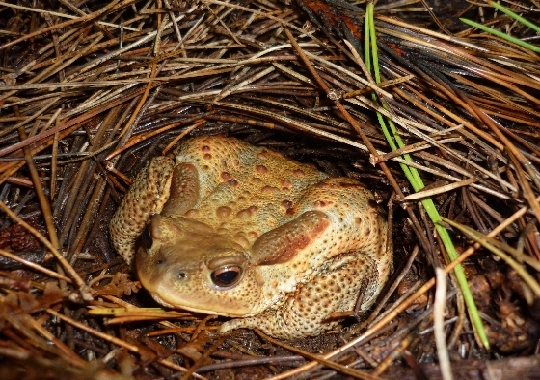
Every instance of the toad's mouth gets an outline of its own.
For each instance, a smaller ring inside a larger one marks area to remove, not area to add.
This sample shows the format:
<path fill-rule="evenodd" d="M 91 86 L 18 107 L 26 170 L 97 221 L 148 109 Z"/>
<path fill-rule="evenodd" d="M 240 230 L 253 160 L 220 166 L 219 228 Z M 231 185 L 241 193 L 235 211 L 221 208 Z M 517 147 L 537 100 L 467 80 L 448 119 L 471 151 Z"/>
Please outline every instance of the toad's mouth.
<path fill-rule="evenodd" d="M 242 313 L 234 312 L 216 311 L 215 309 L 207 308 L 202 305 L 190 305 L 186 300 L 182 300 L 181 305 L 179 302 L 175 302 L 175 297 L 170 298 L 165 296 L 165 299 L 162 295 L 153 292 L 149 292 L 153 299 L 160 304 L 165 307 L 173 309 L 180 309 L 196 313 L 207 314 L 214 314 L 223 316 L 234 317 L 245 317 L 254 315 L 257 313 Z M 214 305 L 208 304 L 210 308 Z"/>
<path fill-rule="evenodd" d="M 228 316 L 228 314 L 221 313 L 217 313 L 217 312 L 205 309 L 195 308 L 197 307 L 191 307 L 184 304 L 182 306 L 178 306 L 169 302 L 166 300 L 160 295 L 156 293 L 150 293 L 154 300 L 160 304 L 166 307 L 173 309 L 181 309 L 189 311 L 196 313 L 211 314 L 215 314 Z"/>

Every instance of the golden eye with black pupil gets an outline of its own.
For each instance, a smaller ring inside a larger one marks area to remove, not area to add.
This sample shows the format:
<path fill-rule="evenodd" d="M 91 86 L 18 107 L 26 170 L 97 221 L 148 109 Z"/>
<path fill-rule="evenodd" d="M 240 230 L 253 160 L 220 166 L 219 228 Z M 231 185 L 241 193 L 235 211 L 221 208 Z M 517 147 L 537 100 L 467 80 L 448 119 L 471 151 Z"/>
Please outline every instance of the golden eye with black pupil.
<path fill-rule="evenodd" d="M 233 285 L 240 279 L 242 272 L 241 267 L 232 265 L 234 266 L 225 266 L 217 269 L 211 273 L 211 279 L 214 284 L 219 287 L 229 287 Z"/>
<path fill-rule="evenodd" d="M 143 247 L 148 250 L 152 245 L 153 241 L 149 230 L 149 226 L 147 225 L 144 229 L 139 237 L 139 245 Z"/>

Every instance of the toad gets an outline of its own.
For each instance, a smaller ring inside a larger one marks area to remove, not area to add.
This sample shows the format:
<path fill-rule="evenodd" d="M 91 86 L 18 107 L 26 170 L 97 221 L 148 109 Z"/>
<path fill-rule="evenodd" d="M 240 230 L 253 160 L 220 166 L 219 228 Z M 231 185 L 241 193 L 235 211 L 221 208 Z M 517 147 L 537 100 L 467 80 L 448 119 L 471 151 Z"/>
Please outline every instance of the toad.
<path fill-rule="evenodd" d="M 368 189 L 360 182 L 347 178 L 332 178 L 311 166 L 288 159 L 276 152 L 231 138 L 206 136 L 191 139 L 181 143 L 173 156 L 155 158 L 138 174 L 110 223 L 110 235 L 114 247 L 128 263 L 133 263 L 140 281 L 156 301 L 166 307 L 233 317 L 220 327 L 221 333 L 240 328 L 257 328 L 276 338 L 293 339 L 317 334 L 336 327 L 340 313 L 351 312 L 359 300 L 361 311 L 365 311 L 373 304 L 388 278 L 392 263 L 392 254 L 386 245 L 387 223 Z"/>

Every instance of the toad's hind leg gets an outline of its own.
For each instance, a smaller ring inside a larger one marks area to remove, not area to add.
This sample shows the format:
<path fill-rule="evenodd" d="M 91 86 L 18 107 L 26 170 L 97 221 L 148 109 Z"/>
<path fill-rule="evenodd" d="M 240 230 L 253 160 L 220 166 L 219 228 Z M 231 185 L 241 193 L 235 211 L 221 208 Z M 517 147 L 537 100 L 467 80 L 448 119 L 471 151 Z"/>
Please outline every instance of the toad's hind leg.
<path fill-rule="evenodd" d="M 373 302 L 380 289 L 380 285 L 377 280 L 379 276 L 376 272 L 377 267 L 371 258 L 359 252 L 349 252 L 336 257 L 328 267 L 325 274 L 315 277 L 308 283 L 298 285 L 295 293 L 287 298 L 286 302 L 278 310 L 270 311 L 251 317 L 234 319 L 223 324 L 220 331 L 225 332 L 239 328 L 256 328 L 274 337 L 284 339 L 295 339 L 318 334 L 336 327 L 338 322 L 335 318 L 335 313 L 353 312 L 357 301 L 361 296 L 363 310 L 367 309 Z"/>

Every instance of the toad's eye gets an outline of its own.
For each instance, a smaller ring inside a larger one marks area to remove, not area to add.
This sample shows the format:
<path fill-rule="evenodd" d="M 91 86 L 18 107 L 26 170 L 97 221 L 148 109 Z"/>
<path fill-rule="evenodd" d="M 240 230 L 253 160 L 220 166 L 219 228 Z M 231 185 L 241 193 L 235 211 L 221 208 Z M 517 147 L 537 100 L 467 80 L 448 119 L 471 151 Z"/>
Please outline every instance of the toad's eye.
<path fill-rule="evenodd" d="M 149 230 L 149 225 L 147 225 L 144 229 L 140 236 L 138 240 L 139 245 L 143 247 L 147 250 L 152 246 L 153 240 Z"/>
<path fill-rule="evenodd" d="M 231 265 L 229 266 L 224 266 L 217 269 L 211 273 L 211 278 L 214 284 L 219 287 L 230 287 L 236 283 L 240 279 L 242 272 L 242 268 L 239 266 Z"/>

